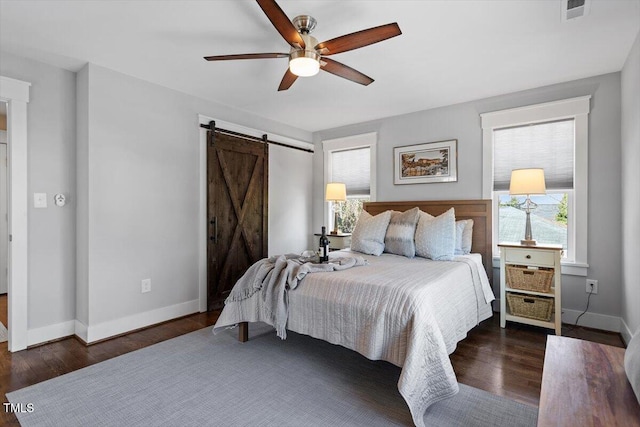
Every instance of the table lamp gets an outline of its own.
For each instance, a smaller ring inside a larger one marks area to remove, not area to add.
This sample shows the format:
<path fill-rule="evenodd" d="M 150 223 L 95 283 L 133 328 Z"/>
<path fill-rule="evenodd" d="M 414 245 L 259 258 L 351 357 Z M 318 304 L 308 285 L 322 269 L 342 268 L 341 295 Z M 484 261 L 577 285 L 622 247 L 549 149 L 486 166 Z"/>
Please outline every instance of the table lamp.
<path fill-rule="evenodd" d="M 509 195 L 526 195 L 526 199 L 520 206 L 526 213 L 525 237 L 521 242 L 522 245 L 537 245 L 536 241 L 532 237 L 530 217 L 530 212 L 538 206 L 530 199 L 530 195 L 540 195 L 546 193 L 546 189 L 544 175 L 544 170 L 540 168 L 533 168 L 531 169 L 514 169 L 511 174 Z"/>
<path fill-rule="evenodd" d="M 334 182 L 330 182 L 332 183 L 327 183 L 325 196 L 325 200 L 329 202 L 333 202 L 332 208 L 334 212 L 334 227 L 330 234 L 335 235 L 339 234 L 340 230 L 338 229 L 339 213 L 339 207 L 338 203 L 341 202 L 346 201 L 346 184 L 342 183 Z"/>

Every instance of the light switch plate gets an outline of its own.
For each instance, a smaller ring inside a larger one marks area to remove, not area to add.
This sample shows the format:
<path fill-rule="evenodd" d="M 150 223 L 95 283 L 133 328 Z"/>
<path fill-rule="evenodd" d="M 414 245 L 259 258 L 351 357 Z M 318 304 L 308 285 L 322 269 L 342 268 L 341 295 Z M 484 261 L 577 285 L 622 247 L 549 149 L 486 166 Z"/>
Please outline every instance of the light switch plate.
<path fill-rule="evenodd" d="M 34 208 L 47 208 L 47 193 L 34 193 Z"/>

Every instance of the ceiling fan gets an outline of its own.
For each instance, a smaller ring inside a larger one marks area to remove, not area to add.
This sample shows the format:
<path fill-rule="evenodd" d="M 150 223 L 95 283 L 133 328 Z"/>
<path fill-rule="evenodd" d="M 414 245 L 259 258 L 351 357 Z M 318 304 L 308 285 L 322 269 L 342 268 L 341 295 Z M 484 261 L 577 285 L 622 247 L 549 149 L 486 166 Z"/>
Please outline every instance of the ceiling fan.
<path fill-rule="evenodd" d="M 318 73 L 320 69 L 335 75 L 366 86 L 375 81 L 368 76 L 348 66 L 326 57 L 336 54 L 352 50 L 383 41 L 402 34 L 397 23 L 392 23 L 352 33 L 319 43 L 317 39 L 310 34 L 316 25 L 316 20 L 308 15 L 297 16 L 291 21 L 274 0 L 256 0 L 272 24 L 291 47 L 289 53 L 260 53 L 208 56 L 204 58 L 208 61 L 235 60 L 244 59 L 289 58 L 289 66 L 280 84 L 278 91 L 289 89 L 299 76 L 312 76 Z"/>

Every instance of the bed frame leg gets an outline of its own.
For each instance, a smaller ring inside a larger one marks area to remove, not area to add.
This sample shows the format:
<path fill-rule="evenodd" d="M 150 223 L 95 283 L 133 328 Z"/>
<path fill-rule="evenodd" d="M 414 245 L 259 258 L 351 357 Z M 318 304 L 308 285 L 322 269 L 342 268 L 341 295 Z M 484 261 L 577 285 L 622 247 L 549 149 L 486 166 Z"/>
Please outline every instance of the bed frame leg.
<path fill-rule="evenodd" d="M 238 340 L 241 342 L 247 342 L 248 340 L 248 322 L 243 322 L 239 323 L 239 329 Z"/>

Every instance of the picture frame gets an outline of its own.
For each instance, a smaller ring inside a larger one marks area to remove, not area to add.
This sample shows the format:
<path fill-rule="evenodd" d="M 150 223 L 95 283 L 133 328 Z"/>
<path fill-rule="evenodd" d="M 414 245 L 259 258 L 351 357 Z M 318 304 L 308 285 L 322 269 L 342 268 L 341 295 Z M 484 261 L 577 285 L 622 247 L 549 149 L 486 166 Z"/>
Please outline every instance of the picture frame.
<path fill-rule="evenodd" d="M 419 184 L 432 183 L 457 182 L 457 139 L 419 144 L 406 146 L 394 147 L 394 184 Z"/>

